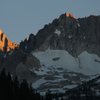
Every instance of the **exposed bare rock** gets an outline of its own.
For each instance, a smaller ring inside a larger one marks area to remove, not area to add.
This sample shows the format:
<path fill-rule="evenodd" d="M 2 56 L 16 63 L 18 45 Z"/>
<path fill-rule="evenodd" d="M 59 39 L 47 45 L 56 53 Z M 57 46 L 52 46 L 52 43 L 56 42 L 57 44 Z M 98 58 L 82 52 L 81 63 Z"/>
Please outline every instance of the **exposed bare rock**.
<path fill-rule="evenodd" d="M 14 43 L 10 40 L 8 38 L 4 33 L 2 29 L 0 29 L 0 50 L 4 52 L 9 52 L 7 51 L 14 50 L 14 49 L 19 47 L 18 46 L 16 43 Z"/>
<path fill-rule="evenodd" d="M 29 82 L 27 83 L 32 83 L 33 81 L 36 77 L 36 75 L 32 72 L 30 70 L 25 64 L 21 63 L 19 63 L 16 68 L 16 75 L 17 75 L 19 80 L 22 81 L 24 79 L 25 79 Z"/>

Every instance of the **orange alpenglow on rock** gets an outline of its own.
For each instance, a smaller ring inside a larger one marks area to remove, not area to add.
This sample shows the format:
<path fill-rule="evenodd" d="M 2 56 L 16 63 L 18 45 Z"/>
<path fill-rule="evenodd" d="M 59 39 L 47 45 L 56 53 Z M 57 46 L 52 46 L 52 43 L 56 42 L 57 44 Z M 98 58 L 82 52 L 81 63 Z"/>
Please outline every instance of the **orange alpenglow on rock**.
<path fill-rule="evenodd" d="M 11 50 L 15 50 L 13 49 L 20 47 L 15 43 L 14 43 L 10 40 L 8 38 L 4 33 L 3 29 L 0 29 L 0 50 L 4 52 L 9 52 Z"/>
<path fill-rule="evenodd" d="M 71 13 L 65 13 L 66 17 L 69 17 L 75 19 L 77 18 Z"/>

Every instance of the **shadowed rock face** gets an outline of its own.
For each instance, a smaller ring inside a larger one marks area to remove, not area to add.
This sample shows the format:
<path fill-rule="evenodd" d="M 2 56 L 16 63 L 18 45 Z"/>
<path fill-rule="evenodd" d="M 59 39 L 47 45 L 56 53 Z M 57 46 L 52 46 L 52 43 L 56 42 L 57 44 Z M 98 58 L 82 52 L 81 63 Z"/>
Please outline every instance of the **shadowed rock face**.
<path fill-rule="evenodd" d="M 30 54 L 31 55 L 27 55 L 25 58 L 25 60 L 20 62 L 16 67 L 16 74 L 18 77 L 20 81 L 24 79 L 26 79 L 29 83 L 33 83 L 31 82 L 36 78 L 36 74 L 32 72 L 32 70 L 37 69 L 41 67 L 40 62 L 37 58 Z"/>
<path fill-rule="evenodd" d="M 31 44 L 31 48 L 30 51 L 35 50 L 46 50 L 47 48 L 56 49 L 60 49 L 67 50 L 71 55 L 76 56 L 77 56 L 84 51 L 87 51 L 91 53 L 94 53 L 100 56 L 100 38 L 100 16 L 94 16 L 92 15 L 88 17 L 76 19 L 73 15 L 69 13 L 66 13 L 62 15 L 57 19 L 56 19 L 51 23 L 47 25 L 45 25 L 43 29 L 39 30 L 39 31 L 36 36 L 33 36 L 31 33 L 29 40 L 25 41 L 23 41 L 23 44 L 21 43 L 20 47 L 24 47 L 24 49 L 26 45 L 28 49 L 29 47 L 30 49 L 30 45 L 28 44 Z"/>
<path fill-rule="evenodd" d="M 63 49 L 68 51 L 68 52 L 74 56 L 76 56 L 78 55 L 85 50 L 91 53 L 95 53 L 99 55 L 100 57 L 100 52 L 99 54 L 100 48 L 100 44 L 99 46 L 100 42 L 100 16 L 92 16 L 85 18 L 79 19 L 75 19 L 71 17 L 66 17 L 65 15 L 61 15 L 59 19 L 55 20 L 54 20 L 52 24 L 47 26 L 47 28 L 45 28 L 38 33 L 36 37 L 37 42 L 36 43 L 36 49 L 38 48 L 43 50 L 45 46 L 47 49 L 48 47 L 52 49 Z M 55 33 L 56 28 L 61 34 L 60 35 L 56 34 Z M 41 37 L 45 37 L 47 38 L 43 38 L 43 40 L 42 41 Z"/>
<path fill-rule="evenodd" d="M 4 67 L 6 70 L 6 72 L 10 72 L 13 76 L 14 78 L 17 74 L 19 80 L 22 81 L 24 79 L 26 79 L 30 84 L 32 82 L 35 77 L 35 76 L 34 72 L 33 74 L 31 70 L 40 68 L 41 67 L 40 62 L 37 58 L 32 55 L 28 53 L 23 52 L 21 49 L 15 49 L 17 50 L 13 50 L 15 51 L 11 53 L 13 54 L 7 56 L 3 61 L 2 65 L 0 67 L 0 72 Z"/>
<path fill-rule="evenodd" d="M 21 41 L 20 44 L 20 49 L 21 49 L 26 52 L 28 52 L 28 53 L 32 51 L 35 47 L 36 38 L 34 34 L 30 34 L 29 38 L 24 40 L 25 41 Z"/>
<path fill-rule="evenodd" d="M 18 45 L 15 43 L 11 42 L 8 38 L 4 33 L 2 29 L 0 29 L 0 50 L 4 52 L 9 52 L 11 50 L 15 50 L 13 49 L 18 48 Z"/>

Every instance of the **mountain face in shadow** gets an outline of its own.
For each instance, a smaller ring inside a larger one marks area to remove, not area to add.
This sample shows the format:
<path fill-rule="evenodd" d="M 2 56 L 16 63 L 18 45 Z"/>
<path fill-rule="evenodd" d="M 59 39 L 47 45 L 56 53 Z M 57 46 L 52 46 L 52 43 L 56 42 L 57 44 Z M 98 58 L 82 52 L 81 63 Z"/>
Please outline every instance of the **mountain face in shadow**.
<path fill-rule="evenodd" d="M 70 13 L 64 13 L 66 14 L 62 14 L 59 18 L 53 20 L 51 24 L 50 22 L 47 26 L 46 24 L 43 29 L 39 30 L 37 34 L 36 35 L 32 34 L 30 34 L 29 39 L 26 39 L 20 43 L 20 48 L 24 49 L 23 50 L 23 51 L 30 52 L 35 50 L 38 51 L 42 51 L 48 49 L 46 48 L 54 49 L 65 50 L 69 52 L 73 57 L 77 56 L 83 52 L 83 51 L 87 51 L 91 53 L 94 53 L 100 56 L 100 37 L 100 16 L 96 16 L 92 15 L 88 17 L 83 18 L 79 18 L 77 19 Z"/>

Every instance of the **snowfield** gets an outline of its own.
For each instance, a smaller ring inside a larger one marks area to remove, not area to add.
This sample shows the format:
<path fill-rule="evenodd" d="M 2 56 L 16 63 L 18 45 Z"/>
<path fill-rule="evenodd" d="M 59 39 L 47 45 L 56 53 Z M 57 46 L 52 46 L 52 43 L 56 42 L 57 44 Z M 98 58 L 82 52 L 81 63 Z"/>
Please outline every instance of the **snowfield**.
<path fill-rule="evenodd" d="M 32 54 L 39 59 L 41 63 L 42 66 L 43 64 L 46 68 L 50 67 L 49 68 L 52 66 L 56 66 L 56 68 L 59 67 L 69 71 L 72 71 L 85 74 L 88 75 L 99 74 L 100 72 L 100 59 L 97 55 L 93 54 L 90 54 L 87 52 L 86 51 L 79 55 L 78 58 L 75 58 L 66 51 L 64 50 L 52 50 L 48 49 L 44 52 L 36 52 Z M 52 60 L 55 58 L 60 58 L 57 60 Z M 45 71 L 45 68 L 44 69 Z"/>
<path fill-rule="evenodd" d="M 76 58 L 69 54 L 67 51 L 63 50 L 54 50 L 48 49 L 45 51 L 40 51 L 31 53 L 40 60 L 41 66 L 42 67 L 37 70 L 33 69 L 32 70 L 36 75 L 40 77 L 41 78 L 32 83 L 33 88 L 40 90 L 40 91 L 44 89 L 46 90 L 47 89 L 56 90 L 54 91 L 59 90 L 59 92 L 62 92 L 64 90 L 75 87 L 83 81 L 88 80 L 92 77 L 95 77 L 95 75 L 100 74 L 100 59 L 97 55 L 93 54 L 90 54 L 87 52 L 86 51 L 81 54 Z"/>

